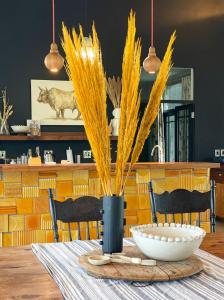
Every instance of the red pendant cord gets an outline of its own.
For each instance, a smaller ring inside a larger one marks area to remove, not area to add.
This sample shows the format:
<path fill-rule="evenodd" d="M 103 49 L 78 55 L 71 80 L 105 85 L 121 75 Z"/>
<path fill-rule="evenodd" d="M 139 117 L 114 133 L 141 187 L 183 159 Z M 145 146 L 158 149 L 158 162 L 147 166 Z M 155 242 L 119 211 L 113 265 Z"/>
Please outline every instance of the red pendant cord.
<path fill-rule="evenodd" d="M 52 29 L 53 39 L 53 43 L 55 43 L 55 4 L 54 0 L 52 0 L 52 27 L 53 31 Z"/>
<path fill-rule="evenodd" d="M 154 0 L 151 0 L 151 47 L 154 47 Z"/>

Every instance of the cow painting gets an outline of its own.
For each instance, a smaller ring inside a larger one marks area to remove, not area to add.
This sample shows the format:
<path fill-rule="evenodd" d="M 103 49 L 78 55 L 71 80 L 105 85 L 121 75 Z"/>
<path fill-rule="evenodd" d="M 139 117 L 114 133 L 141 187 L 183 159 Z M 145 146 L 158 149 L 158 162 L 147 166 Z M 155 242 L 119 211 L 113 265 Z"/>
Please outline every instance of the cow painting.
<path fill-rule="evenodd" d="M 76 110 L 78 111 L 78 114 L 75 119 L 79 120 L 81 115 L 78 109 L 77 108 L 76 100 L 73 91 L 65 91 L 57 88 L 53 88 L 47 89 L 49 88 L 43 88 L 39 87 L 39 95 L 37 99 L 38 103 L 48 104 L 51 108 L 51 109 L 55 111 L 56 117 L 58 119 L 64 119 L 65 117 L 65 110 L 71 110 L 73 113 L 75 109 Z"/>

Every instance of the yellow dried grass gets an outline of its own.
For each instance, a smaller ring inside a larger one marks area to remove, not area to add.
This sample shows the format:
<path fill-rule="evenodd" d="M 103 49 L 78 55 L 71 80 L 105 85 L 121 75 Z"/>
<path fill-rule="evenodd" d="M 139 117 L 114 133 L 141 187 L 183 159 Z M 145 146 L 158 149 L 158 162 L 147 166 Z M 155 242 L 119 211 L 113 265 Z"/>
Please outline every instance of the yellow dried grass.
<path fill-rule="evenodd" d="M 66 56 L 66 69 L 70 79 L 73 83 L 77 105 L 82 115 L 88 140 L 90 144 L 96 164 L 97 169 L 102 185 L 103 191 L 105 195 L 111 195 L 111 175 L 110 168 L 111 164 L 110 137 L 107 115 L 106 98 L 106 80 L 102 62 L 102 58 L 99 40 L 96 31 L 95 26 L 92 27 L 92 33 L 91 44 L 94 56 L 88 56 L 87 46 L 88 48 L 90 43 L 85 40 L 81 25 L 79 35 L 74 28 L 71 35 L 63 24 L 63 39 L 62 43 Z M 82 54 L 84 50 L 85 55 Z"/>
<path fill-rule="evenodd" d="M 140 39 L 136 39 L 135 14 L 131 11 L 128 21 L 128 28 L 125 47 L 123 56 L 122 71 L 122 81 L 121 104 L 121 110 L 119 130 L 117 151 L 116 172 L 116 178 L 115 182 L 116 186 L 115 190 L 117 195 L 119 195 L 123 189 L 124 179 L 124 174 L 127 163 L 131 153 L 136 132 L 138 124 L 138 119 L 140 103 L 139 87 L 140 75 L 140 66 L 141 50 Z"/>
<path fill-rule="evenodd" d="M 102 61 L 100 46 L 94 24 L 92 28 L 92 36 L 91 40 L 94 56 L 88 57 L 87 47 L 89 47 L 84 38 L 81 25 L 79 35 L 73 28 L 72 35 L 68 32 L 67 28 L 63 25 L 63 40 L 62 44 L 66 55 L 66 69 L 69 76 L 73 83 L 78 107 L 82 115 L 86 132 L 96 163 L 98 173 L 101 180 L 104 195 L 112 195 L 111 188 L 111 183 L 110 166 L 111 162 L 109 130 L 106 107 L 106 92 L 107 86 Z M 116 195 L 123 195 L 126 180 L 134 163 L 136 163 L 139 157 L 145 142 L 150 132 L 150 129 L 157 116 L 161 100 L 167 81 L 171 65 L 171 60 L 173 51 L 172 47 L 175 40 L 175 33 L 172 35 L 158 74 L 149 97 L 149 101 L 140 124 L 139 132 L 137 132 L 139 117 L 140 99 L 139 84 L 141 71 L 140 66 L 141 48 L 140 39 L 136 39 L 135 14 L 131 11 L 128 21 L 128 28 L 122 66 L 122 89 L 120 99 L 121 114 L 120 119 L 117 153 L 115 187 Z M 128 172 L 125 177 L 125 170 L 130 160 Z M 83 51 L 86 53 L 85 57 L 82 55 Z"/>
<path fill-rule="evenodd" d="M 110 78 L 107 79 L 107 93 L 115 109 L 116 108 L 120 108 L 120 106 L 121 91 L 122 85 L 121 80 L 118 76 L 117 79 L 113 76 L 113 78 L 108 77 Z"/>

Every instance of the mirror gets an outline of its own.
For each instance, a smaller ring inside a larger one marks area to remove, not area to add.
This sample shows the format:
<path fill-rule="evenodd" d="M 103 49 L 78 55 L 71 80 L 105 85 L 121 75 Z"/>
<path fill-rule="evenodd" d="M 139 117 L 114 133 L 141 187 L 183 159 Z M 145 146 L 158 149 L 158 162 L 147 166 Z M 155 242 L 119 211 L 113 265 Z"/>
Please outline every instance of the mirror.
<path fill-rule="evenodd" d="M 167 85 L 162 100 L 160 112 L 150 134 L 147 145 L 147 157 L 148 161 L 158 161 L 162 162 L 167 161 L 193 161 L 194 113 L 194 106 L 193 102 L 194 98 L 194 74 L 192 68 L 172 68 L 170 74 Z M 156 75 L 150 75 L 142 69 L 141 74 L 141 80 L 140 84 L 142 91 L 142 105 L 145 106 L 148 101 L 149 94 L 156 77 Z"/>
<path fill-rule="evenodd" d="M 194 73 L 192 68 L 181 68 L 173 67 L 170 72 L 169 78 L 167 84 L 167 86 L 163 96 L 163 101 L 193 101 L 194 97 L 194 84 L 193 86 L 194 78 Z M 140 86 L 142 90 L 142 98 L 143 102 L 147 102 L 148 100 L 149 93 L 156 78 L 156 75 L 148 74 L 142 67 L 141 74 Z"/>

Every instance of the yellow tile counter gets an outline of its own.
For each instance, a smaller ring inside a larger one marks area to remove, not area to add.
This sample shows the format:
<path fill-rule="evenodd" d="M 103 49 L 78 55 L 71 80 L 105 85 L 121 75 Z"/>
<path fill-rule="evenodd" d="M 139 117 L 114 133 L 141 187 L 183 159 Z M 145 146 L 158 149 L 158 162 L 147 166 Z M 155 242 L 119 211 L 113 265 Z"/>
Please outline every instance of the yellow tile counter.
<path fill-rule="evenodd" d="M 49 242 L 53 241 L 53 235 L 47 195 L 47 188 L 55 188 L 56 198 L 63 202 L 66 198 L 71 197 L 75 199 L 83 195 L 92 195 L 98 197 L 102 196 L 102 192 L 100 182 L 96 170 L 95 164 L 75 164 L 67 166 L 56 165 L 54 166 L 47 166 L 45 165 L 34 167 L 23 165 L 0 165 L 0 246 L 4 247 L 9 246 L 16 246 L 29 244 L 35 242 Z M 151 221 L 148 190 L 147 185 L 150 179 L 154 181 L 155 192 L 160 193 L 166 190 L 170 191 L 176 188 L 185 188 L 191 190 L 207 191 L 209 188 L 210 168 L 218 168 L 220 164 L 206 163 L 138 163 L 135 166 L 128 180 L 125 190 L 125 199 L 127 203 L 126 215 L 127 225 L 125 229 L 127 235 L 129 235 L 129 229 L 131 225 L 147 223 Z M 66 224 L 59 223 L 59 230 L 60 238 L 63 242 L 68 240 L 68 234 Z M 205 212 L 202 218 L 203 224 L 206 230 L 209 230 L 209 213 Z M 91 233 L 92 238 L 95 238 L 95 224 L 92 224 Z M 77 238 L 77 232 L 74 224 L 72 230 L 73 238 Z M 85 238 L 85 229 L 83 226 L 82 230 L 83 238 Z M 112 174 L 114 174 L 114 166 L 112 163 Z"/>

